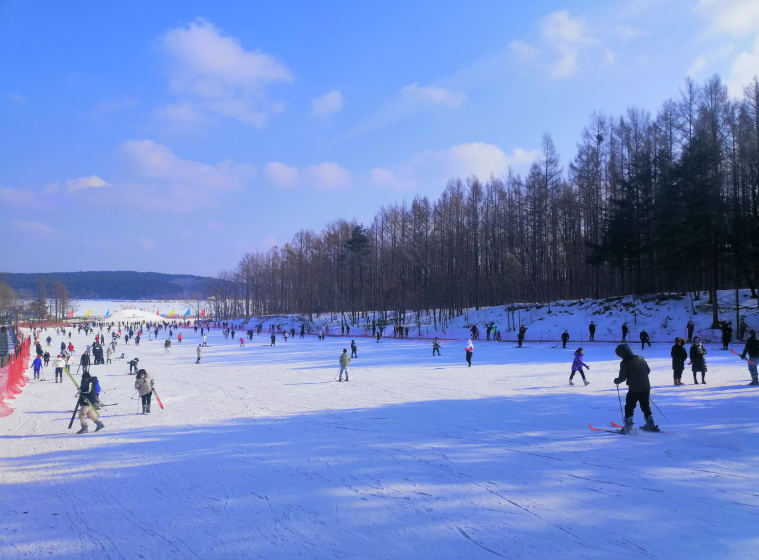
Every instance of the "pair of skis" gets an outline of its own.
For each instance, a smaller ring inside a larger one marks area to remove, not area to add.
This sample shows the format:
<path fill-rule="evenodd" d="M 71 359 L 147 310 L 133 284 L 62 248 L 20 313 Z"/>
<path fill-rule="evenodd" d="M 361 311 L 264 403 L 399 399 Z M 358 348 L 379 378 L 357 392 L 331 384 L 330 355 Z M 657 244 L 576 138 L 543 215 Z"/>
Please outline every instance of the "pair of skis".
<path fill-rule="evenodd" d="M 624 427 L 620 425 L 613 422 L 609 423 L 614 427 L 618 429 L 614 430 L 610 429 L 597 428 L 591 425 L 588 426 L 591 430 L 610 433 L 624 435 L 628 435 Z M 643 428 L 640 429 L 647 432 L 656 433 L 670 433 L 659 430 L 658 432 L 654 432 L 650 430 L 646 430 Z"/>

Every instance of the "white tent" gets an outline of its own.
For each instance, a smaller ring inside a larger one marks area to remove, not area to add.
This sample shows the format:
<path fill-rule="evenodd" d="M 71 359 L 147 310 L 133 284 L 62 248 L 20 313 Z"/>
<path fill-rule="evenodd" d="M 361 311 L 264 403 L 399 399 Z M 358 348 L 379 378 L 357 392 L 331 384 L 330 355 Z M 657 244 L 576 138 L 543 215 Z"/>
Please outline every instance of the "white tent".
<path fill-rule="evenodd" d="M 147 311 L 132 309 L 123 309 L 113 313 L 108 316 L 103 318 L 102 321 L 109 323 L 126 322 L 130 323 L 139 322 L 148 322 L 152 323 L 175 320 L 180 318 L 177 316 L 166 318 L 162 317 L 154 313 Z"/>

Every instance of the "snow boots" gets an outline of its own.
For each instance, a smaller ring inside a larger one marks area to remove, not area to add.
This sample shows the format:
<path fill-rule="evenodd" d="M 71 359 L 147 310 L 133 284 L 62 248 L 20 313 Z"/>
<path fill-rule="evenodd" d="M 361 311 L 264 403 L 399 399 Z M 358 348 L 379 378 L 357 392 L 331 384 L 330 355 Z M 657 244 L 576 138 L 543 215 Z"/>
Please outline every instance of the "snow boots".
<path fill-rule="evenodd" d="M 96 421 L 95 423 L 97 427 L 96 428 L 95 432 L 96 432 L 104 428 L 105 427 L 102 421 Z"/>
<path fill-rule="evenodd" d="M 145 413 L 150 414 L 151 412 L 150 408 L 150 404 L 147 404 L 146 406 Z"/>
<path fill-rule="evenodd" d="M 646 424 L 640 428 L 642 429 L 642 430 L 654 432 L 658 432 L 660 431 L 659 426 L 655 425 L 654 420 L 652 415 L 649 415 L 646 419 Z"/>
<path fill-rule="evenodd" d="M 631 417 L 626 417 L 624 420 L 624 429 L 625 433 L 632 433 L 634 428 L 634 423 L 632 415 Z"/>
<path fill-rule="evenodd" d="M 82 434 L 88 433 L 89 431 L 88 427 L 87 425 L 83 425 L 78 432 L 76 432 L 77 435 Z"/>

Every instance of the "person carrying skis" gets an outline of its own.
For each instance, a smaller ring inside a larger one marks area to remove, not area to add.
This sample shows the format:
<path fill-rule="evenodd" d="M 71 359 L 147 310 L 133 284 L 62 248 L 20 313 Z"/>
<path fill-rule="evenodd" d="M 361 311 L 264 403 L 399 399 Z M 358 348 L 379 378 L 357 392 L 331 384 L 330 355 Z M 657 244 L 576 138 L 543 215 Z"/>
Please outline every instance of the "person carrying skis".
<path fill-rule="evenodd" d="M 142 403 L 142 414 L 150 414 L 151 399 L 154 387 L 154 379 L 149 375 L 145 369 L 140 369 L 135 380 L 135 388 L 139 393 Z"/>
<path fill-rule="evenodd" d="M 198 344 L 198 345 L 196 348 L 196 353 L 197 357 L 196 364 L 201 362 L 200 361 L 202 356 L 202 344 Z"/>
<path fill-rule="evenodd" d="M 650 338 L 648 334 L 645 330 L 641 330 L 640 335 L 639 334 L 641 345 L 641 346 L 642 351 L 647 343 L 649 347 L 651 347 Z"/>
<path fill-rule="evenodd" d="M 526 331 L 527 329 L 523 325 L 519 327 L 518 336 L 518 347 L 522 348 L 522 344 L 524 340 Z"/>
<path fill-rule="evenodd" d="M 653 418 L 649 404 L 651 387 L 649 379 L 650 369 L 646 361 L 642 357 L 634 355 L 632 351 L 626 343 L 617 346 L 615 353 L 621 358 L 619 376 L 613 380 L 617 386 L 624 381 L 628 386 L 628 392 L 626 396 L 624 426 L 625 433 L 631 433 L 634 426 L 633 416 L 635 407 L 638 402 L 647 422 L 642 428 L 643 430 L 656 432 L 660 431 Z"/>
<path fill-rule="evenodd" d="M 57 384 L 60 376 L 60 382 L 62 383 L 63 370 L 66 364 L 60 353 L 54 361 L 53 366 L 55 369 L 55 381 Z"/>
<path fill-rule="evenodd" d="M 271 342 L 270 346 L 275 346 L 276 338 L 276 336 L 273 332 L 270 337 Z"/>
<path fill-rule="evenodd" d="M 566 348 L 567 343 L 569 339 L 569 334 L 567 330 L 565 329 L 561 336 L 562 346 L 562 348 Z"/>
<path fill-rule="evenodd" d="M 756 330 L 752 329 L 749 332 L 749 337 L 742 353 L 741 354 L 741 358 L 745 360 L 748 354 L 748 367 L 752 380 L 748 385 L 759 385 L 759 377 L 757 369 L 759 362 L 759 340 L 757 337 Z"/>
<path fill-rule="evenodd" d="M 701 372 L 702 376 L 702 384 L 706 384 L 705 379 L 705 375 L 707 371 L 707 368 L 704 356 L 708 353 L 702 344 L 700 337 L 697 336 L 693 338 L 693 342 L 689 352 L 689 356 L 691 362 L 694 381 L 694 384 L 699 384 L 696 373 Z"/>
<path fill-rule="evenodd" d="M 583 367 L 590 369 L 588 365 L 584 363 L 583 359 L 584 353 L 584 348 L 579 348 L 575 351 L 573 361 L 571 367 L 571 372 L 569 380 L 569 385 L 574 385 L 573 378 L 576 372 L 579 372 L 583 380 L 584 384 L 586 387 L 589 383 L 586 379 L 583 371 Z"/>
<path fill-rule="evenodd" d="M 171 340 L 167 338 L 164 343 L 165 353 L 169 353 L 170 351 L 171 344 Z"/>
<path fill-rule="evenodd" d="M 32 363 L 33 370 L 34 372 L 33 376 L 34 380 L 39 380 L 40 376 L 40 372 L 42 368 L 43 365 L 41 356 L 38 355 L 34 360 Z"/>
<path fill-rule="evenodd" d="M 471 364 L 474 347 L 473 346 L 471 339 L 467 341 L 467 343 L 465 347 L 465 358 L 468 364 L 468 367 L 471 367 Z"/>
<path fill-rule="evenodd" d="M 589 327 L 589 332 L 590 336 L 589 340 L 591 341 L 595 341 L 595 338 L 596 326 L 593 321 L 591 321 Z"/>
<path fill-rule="evenodd" d="M 351 358 L 357 358 L 357 346 L 354 339 L 351 342 Z"/>
<path fill-rule="evenodd" d="M 340 369 L 338 382 L 342 382 L 343 371 L 345 372 L 346 382 L 349 381 L 348 372 L 348 367 L 352 358 L 347 354 L 347 349 L 343 349 L 343 353 L 341 355 L 339 359 Z"/>
<path fill-rule="evenodd" d="M 622 326 L 622 342 L 626 342 L 626 338 L 629 333 L 629 328 L 627 324 L 627 322 L 624 322 Z"/>
<path fill-rule="evenodd" d="M 439 337 L 435 337 L 432 344 L 432 353 L 433 357 L 437 351 L 437 355 L 440 356 L 440 346 L 438 338 Z"/>
<path fill-rule="evenodd" d="M 89 431 L 86 418 L 90 418 L 96 425 L 96 432 L 105 427 L 93 410 L 94 405 L 97 400 L 97 395 L 96 384 L 88 372 L 83 372 L 79 392 L 79 399 L 77 403 L 79 409 L 78 416 L 82 428 L 76 434 L 83 434 Z"/>
<path fill-rule="evenodd" d="M 674 385 L 676 386 L 683 385 L 681 379 L 688 353 L 684 348 L 685 340 L 681 337 L 676 337 L 674 345 L 671 350 L 672 364 L 674 379 Z"/>

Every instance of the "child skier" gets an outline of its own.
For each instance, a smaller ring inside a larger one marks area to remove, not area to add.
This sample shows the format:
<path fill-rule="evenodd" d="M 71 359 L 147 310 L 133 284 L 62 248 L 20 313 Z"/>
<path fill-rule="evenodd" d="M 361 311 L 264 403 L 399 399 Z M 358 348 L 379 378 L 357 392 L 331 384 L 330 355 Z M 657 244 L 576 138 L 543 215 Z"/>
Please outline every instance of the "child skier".
<path fill-rule="evenodd" d="M 678 386 L 683 385 L 681 379 L 688 353 L 684 347 L 685 339 L 681 337 L 676 337 L 674 345 L 671 350 L 672 364 L 674 379 L 674 385 Z"/>
<path fill-rule="evenodd" d="M 240 343 L 240 347 L 244 347 L 244 337 L 240 337 L 239 341 Z"/>
<path fill-rule="evenodd" d="M 705 384 L 705 375 L 707 371 L 706 361 L 704 356 L 708 353 L 702 344 L 699 336 L 693 337 L 693 342 L 689 352 L 689 355 L 691 362 L 694 381 L 694 384 L 698 384 L 697 373 L 701 371 L 702 377 L 702 384 Z"/>
<path fill-rule="evenodd" d="M 646 424 L 641 428 L 648 431 L 660 431 L 658 427 L 654 422 L 649 403 L 650 399 L 650 385 L 649 378 L 650 368 L 642 357 L 634 355 L 628 345 L 623 343 L 617 346 L 615 352 L 621 359 L 619 376 L 613 381 L 617 385 L 625 381 L 628 386 L 628 391 L 625 402 L 625 410 L 624 427 L 625 433 L 631 433 L 634 425 L 633 416 L 635 407 L 638 402 L 646 420 Z"/>
<path fill-rule="evenodd" d="M 582 368 L 584 367 L 590 369 L 588 365 L 584 363 L 582 359 L 584 354 L 584 348 L 579 348 L 574 352 L 574 357 L 571 368 L 571 372 L 569 380 L 569 385 L 574 385 L 573 378 L 576 372 L 579 372 L 582 378 L 585 385 L 587 386 L 589 383 L 586 379 Z"/>

